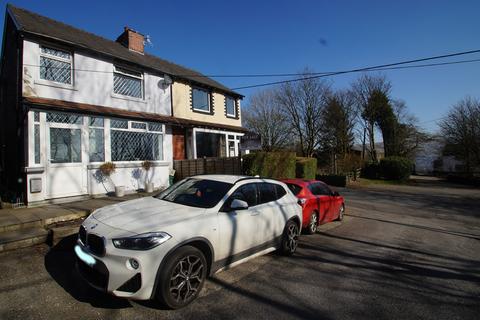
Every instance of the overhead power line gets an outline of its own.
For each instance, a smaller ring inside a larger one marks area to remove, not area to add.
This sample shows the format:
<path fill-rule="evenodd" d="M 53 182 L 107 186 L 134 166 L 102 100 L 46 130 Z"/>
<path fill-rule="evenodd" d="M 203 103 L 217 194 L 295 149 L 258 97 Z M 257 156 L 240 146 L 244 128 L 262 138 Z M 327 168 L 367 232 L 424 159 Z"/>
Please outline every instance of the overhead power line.
<path fill-rule="evenodd" d="M 424 58 L 417 59 L 398 62 L 379 65 L 369 67 L 365 67 L 348 70 L 333 72 L 325 74 L 321 74 L 312 76 L 308 76 L 295 79 L 285 80 L 245 86 L 234 88 L 231 90 L 236 90 L 259 87 L 274 85 L 278 84 L 289 83 L 332 76 L 343 74 L 362 72 L 367 71 L 388 70 L 387 68 L 408 64 L 420 62 L 440 59 L 471 54 L 478 53 L 480 52 L 480 50 L 470 50 L 472 51 L 467 51 L 435 56 Z M 409 67 L 415 67 L 414 65 Z"/>
<path fill-rule="evenodd" d="M 325 71 L 321 72 L 293 73 L 264 74 L 254 74 L 222 75 L 212 74 L 214 75 L 194 75 L 190 74 L 178 75 L 176 76 L 186 76 L 195 78 L 196 77 L 203 78 L 207 77 L 214 78 L 244 78 L 267 77 L 282 77 L 305 76 L 328 75 L 336 73 L 340 71 Z M 463 60 L 447 62 L 414 65 L 408 66 L 399 66 L 395 67 L 379 68 L 365 71 L 375 71 L 390 70 L 403 69 L 418 68 L 440 66 L 458 64 L 471 63 L 476 62 L 480 62 L 480 59 L 472 59 L 470 60 Z M 114 71 L 95 70 L 87 69 L 82 69 L 72 68 L 73 71 L 85 72 L 100 73 L 113 74 Z M 65 67 L 59 67 L 49 66 L 46 68 L 53 69 L 65 69 Z M 24 64 L 24 66 L 37 67 L 41 67 L 40 65 Z"/>
<path fill-rule="evenodd" d="M 411 68 L 426 67 L 466 63 L 479 62 L 480 59 L 464 60 L 449 62 L 438 63 L 407 66 L 392 68 L 386 68 L 390 66 L 402 64 L 406 64 L 423 61 L 451 57 L 460 55 L 471 54 L 480 52 L 480 50 L 475 50 L 450 54 L 446 55 L 407 61 L 384 65 L 343 71 L 326 71 L 318 72 L 296 73 L 281 73 L 259 74 L 210 74 L 206 75 L 194 74 L 176 74 L 176 76 L 197 77 L 202 78 L 206 77 L 219 78 L 244 78 L 267 77 L 283 77 L 306 76 L 328 75 L 332 75 L 340 73 L 357 71 L 367 71 L 371 69 L 378 70 L 406 69 Z M 99 73 L 104 73 L 111 74 L 115 72 L 113 71 L 86 69 L 72 68 L 73 71 Z M 28 64 L 24 64 L 25 66 L 36 67 L 45 67 L 40 65 Z M 66 67 L 47 66 L 51 69 L 62 69 Z"/>

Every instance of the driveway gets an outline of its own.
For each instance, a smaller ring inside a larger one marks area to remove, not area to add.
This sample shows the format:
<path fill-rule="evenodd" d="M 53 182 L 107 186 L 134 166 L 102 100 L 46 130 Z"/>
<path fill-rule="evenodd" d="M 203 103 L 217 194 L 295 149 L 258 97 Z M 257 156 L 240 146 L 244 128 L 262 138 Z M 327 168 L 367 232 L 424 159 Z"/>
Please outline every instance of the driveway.
<path fill-rule="evenodd" d="M 298 318 L 337 319 L 478 319 L 480 310 L 480 191 L 436 181 L 425 181 L 413 186 L 379 186 L 368 188 L 340 190 L 347 200 L 347 215 L 344 222 L 324 225 L 320 232 L 312 236 L 303 236 L 297 254 L 288 258 L 272 254 L 254 259 L 242 265 L 218 274 L 209 280 L 200 298 L 184 309 L 175 311 L 157 309 L 149 303 L 118 299 L 99 293 L 85 285 L 74 271 L 72 247 L 75 239 L 69 237 L 49 251 L 46 245 L 0 254 L 0 319 L 49 318 L 114 319 L 201 319 L 230 318 L 245 319 L 260 318 L 285 319 Z"/>

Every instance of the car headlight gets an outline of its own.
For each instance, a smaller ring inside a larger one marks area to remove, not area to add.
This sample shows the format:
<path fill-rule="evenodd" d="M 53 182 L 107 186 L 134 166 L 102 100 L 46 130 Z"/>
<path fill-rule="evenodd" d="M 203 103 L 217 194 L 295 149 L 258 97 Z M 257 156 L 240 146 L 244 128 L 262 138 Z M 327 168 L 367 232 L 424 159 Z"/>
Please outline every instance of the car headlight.
<path fill-rule="evenodd" d="M 170 234 L 163 232 L 150 232 L 152 233 L 147 233 L 129 237 L 113 239 L 113 243 L 115 247 L 120 249 L 137 250 L 147 250 L 155 247 L 163 243 L 171 238 Z"/>

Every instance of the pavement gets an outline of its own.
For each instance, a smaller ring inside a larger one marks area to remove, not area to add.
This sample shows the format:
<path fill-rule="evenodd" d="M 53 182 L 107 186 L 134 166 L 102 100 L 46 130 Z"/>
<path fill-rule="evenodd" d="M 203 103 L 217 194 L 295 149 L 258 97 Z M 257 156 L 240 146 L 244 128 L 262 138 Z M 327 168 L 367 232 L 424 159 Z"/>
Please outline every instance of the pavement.
<path fill-rule="evenodd" d="M 234 268 L 217 274 L 208 280 L 199 298 L 184 309 L 174 311 L 162 309 L 152 303 L 124 300 L 100 293 L 88 287 L 75 272 L 73 246 L 76 237 L 68 237 L 52 248 L 41 246 L 0 253 L 0 319 L 49 319 L 53 318 L 86 319 L 266 319 L 478 319 L 480 309 L 480 190 L 445 184 L 440 181 L 427 181 L 413 186 L 382 186 L 339 190 L 346 199 L 347 214 L 344 221 L 325 224 L 316 235 L 302 237 L 297 253 L 292 257 L 283 257 L 274 253 L 256 258 Z"/>
<path fill-rule="evenodd" d="M 123 197 L 107 197 L 91 198 L 83 200 L 70 202 L 44 205 L 39 207 L 15 208 L 5 208 L 0 210 L 0 232 L 12 230 L 10 226 L 23 224 L 42 225 L 46 225 L 68 220 L 78 219 L 87 215 L 95 209 L 108 205 L 140 197 L 149 196 L 147 193 L 140 192 L 128 194 Z"/>
<path fill-rule="evenodd" d="M 73 234 L 77 232 L 79 224 L 83 218 L 87 217 L 95 209 L 120 202 L 151 195 L 152 194 L 141 192 L 128 194 L 123 197 L 107 197 L 91 198 L 83 200 L 64 203 L 52 204 L 37 207 L 19 208 L 5 208 L 0 210 L 0 252 L 10 250 L 27 247 L 46 242 L 55 243 L 64 237 Z"/>

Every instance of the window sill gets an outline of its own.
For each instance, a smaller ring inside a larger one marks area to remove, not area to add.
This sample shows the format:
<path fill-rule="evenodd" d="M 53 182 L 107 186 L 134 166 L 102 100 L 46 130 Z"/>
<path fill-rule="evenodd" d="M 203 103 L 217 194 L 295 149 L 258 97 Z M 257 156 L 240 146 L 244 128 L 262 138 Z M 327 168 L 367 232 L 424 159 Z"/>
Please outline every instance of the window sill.
<path fill-rule="evenodd" d="M 38 85 L 51 87 L 63 89 L 74 91 L 79 91 L 72 85 L 59 83 L 46 80 L 45 80 L 38 79 L 34 81 L 35 86 L 36 85 Z"/>
<path fill-rule="evenodd" d="M 113 161 L 113 163 L 115 163 L 116 168 L 138 168 L 142 167 L 142 162 L 144 161 Z M 170 162 L 163 160 L 160 160 L 156 161 L 151 161 L 152 165 L 152 167 L 165 167 L 170 166 Z M 102 164 L 103 163 L 91 163 L 87 165 L 87 169 L 91 170 L 94 169 L 99 169 Z"/>
<path fill-rule="evenodd" d="M 208 115 L 213 115 L 213 114 L 209 109 L 208 111 L 199 109 L 192 108 L 192 111 L 198 113 L 200 113 Z"/>
<path fill-rule="evenodd" d="M 117 99 L 129 101 L 141 103 L 145 104 L 147 103 L 145 99 L 137 98 L 126 96 L 115 94 L 112 93 L 111 96 L 112 98 Z"/>
<path fill-rule="evenodd" d="M 226 114 L 226 118 L 233 119 L 237 119 L 239 118 L 235 115 L 232 115 Z"/>

